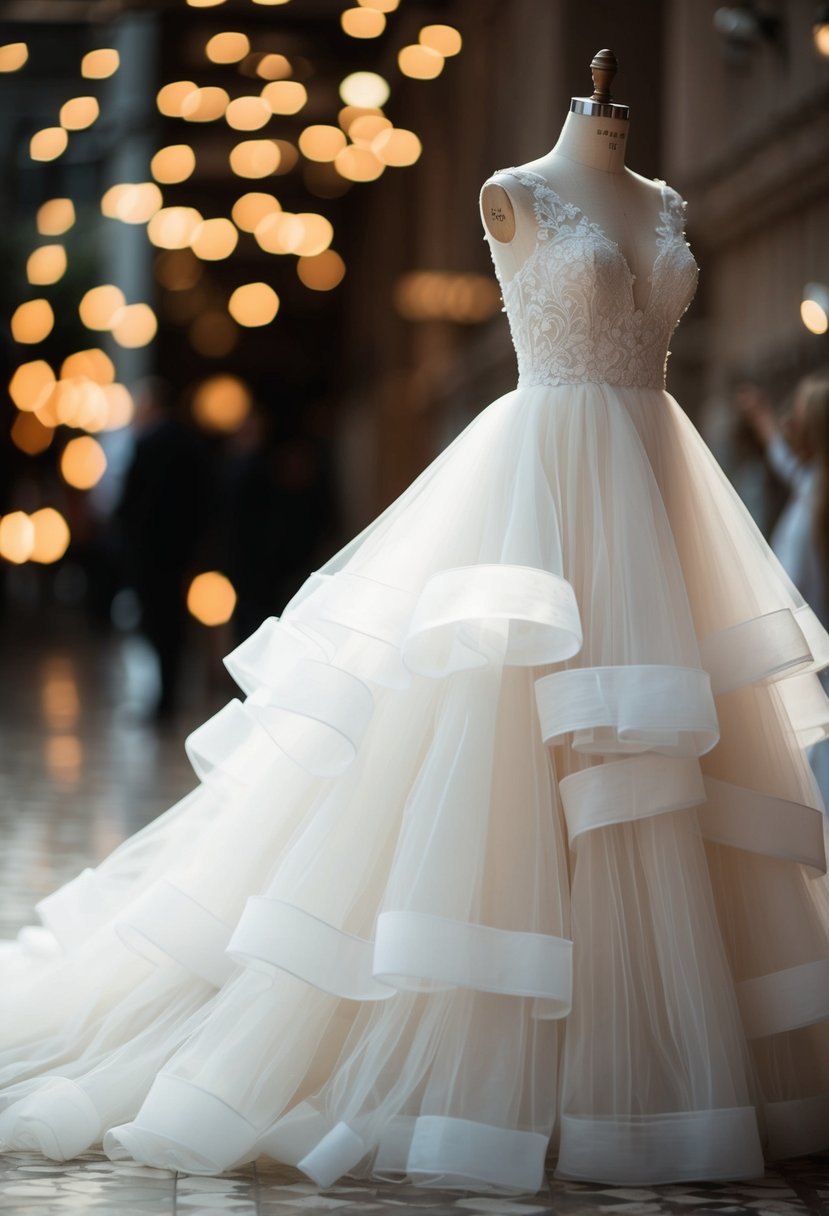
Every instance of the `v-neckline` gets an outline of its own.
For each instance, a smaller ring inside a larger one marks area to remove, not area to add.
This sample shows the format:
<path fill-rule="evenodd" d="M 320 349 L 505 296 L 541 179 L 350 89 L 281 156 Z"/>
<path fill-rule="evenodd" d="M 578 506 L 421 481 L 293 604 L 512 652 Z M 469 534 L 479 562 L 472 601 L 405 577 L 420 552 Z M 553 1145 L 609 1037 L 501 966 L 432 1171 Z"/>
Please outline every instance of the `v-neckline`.
<path fill-rule="evenodd" d="M 618 243 L 609 236 L 601 224 L 594 220 L 577 204 L 564 200 L 543 176 L 535 171 L 514 166 L 497 172 L 510 173 L 517 177 L 523 175 L 531 178 L 540 183 L 544 188 L 566 212 L 577 214 L 582 222 L 608 244 L 616 250 L 627 273 L 631 305 L 634 313 L 642 315 L 649 309 L 653 299 L 655 284 L 655 274 L 667 247 L 664 241 L 662 227 L 670 217 L 668 207 L 667 182 L 662 179 L 651 179 L 660 186 L 661 204 L 655 229 L 657 252 L 646 280 L 651 285 L 646 303 L 642 306 L 636 305 L 634 286 L 638 276 L 633 272 L 626 256 Z M 521 270 L 509 280 L 512 282 Z"/>

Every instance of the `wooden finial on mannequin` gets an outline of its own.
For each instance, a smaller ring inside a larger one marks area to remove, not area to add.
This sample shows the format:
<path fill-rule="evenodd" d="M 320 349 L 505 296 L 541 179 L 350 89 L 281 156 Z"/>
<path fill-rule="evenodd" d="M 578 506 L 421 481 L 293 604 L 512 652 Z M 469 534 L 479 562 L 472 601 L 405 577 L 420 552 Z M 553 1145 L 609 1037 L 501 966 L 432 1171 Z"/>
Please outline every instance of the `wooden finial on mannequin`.
<path fill-rule="evenodd" d="M 608 49 L 603 49 L 598 52 L 592 60 L 590 65 L 594 88 L 590 100 L 603 103 L 609 103 L 611 99 L 610 85 L 618 70 L 618 62 L 614 53 Z"/>

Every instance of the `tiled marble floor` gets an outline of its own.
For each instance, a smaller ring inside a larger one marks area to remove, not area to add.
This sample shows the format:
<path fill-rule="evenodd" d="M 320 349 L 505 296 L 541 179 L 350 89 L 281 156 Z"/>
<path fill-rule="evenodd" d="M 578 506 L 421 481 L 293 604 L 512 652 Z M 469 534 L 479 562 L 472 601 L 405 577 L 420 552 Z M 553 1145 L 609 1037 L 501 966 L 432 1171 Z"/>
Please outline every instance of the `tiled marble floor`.
<path fill-rule="evenodd" d="M 108 853 L 123 838 L 178 799 L 196 783 L 183 752 L 183 737 L 235 693 L 232 685 L 219 683 L 208 693 L 201 663 L 193 666 L 192 699 L 175 722 L 162 732 L 142 721 L 142 710 L 152 695 L 151 665 L 141 643 L 93 632 L 64 616 L 51 621 L 27 614 L 0 623 L 0 664 L 5 690 L 0 707 L 0 937 L 12 936 L 22 924 L 32 922 L 35 901 Z M 0 1213 L 4 1216 L 50 1216 L 87 1210 L 109 1216 L 230 1212 L 243 1216 L 321 1216 L 325 1213 L 406 1212 L 413 1216 L 483 1213 L 524 1216 L 557 1212 L 565 1216 L 602 1212 L 644 1216 L 672 1213 L 829 1214 L 829 1155 L 786 1163 L 753 1183 L 647 1188 L 613 1188 L 551 1180 L 537 1196 L 507 1199 L 403 1185 L 347 1183 L 320 1191 L 295 1171 L 264 1160 L 215 1178 L 184 1176 L 128 1164 L 115 1164 L 95 1151 L 61 1166 L 29 1152 L 0 1156 Z M 232 647 L 214 639 L 219 655 Z"/>

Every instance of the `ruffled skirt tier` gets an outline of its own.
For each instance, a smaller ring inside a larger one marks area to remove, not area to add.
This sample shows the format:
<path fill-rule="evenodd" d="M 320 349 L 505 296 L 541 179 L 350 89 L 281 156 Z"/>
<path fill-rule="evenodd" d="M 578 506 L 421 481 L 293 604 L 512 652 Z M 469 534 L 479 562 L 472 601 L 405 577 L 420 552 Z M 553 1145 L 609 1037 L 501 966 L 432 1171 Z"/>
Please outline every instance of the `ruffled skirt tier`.
<path fill-rule="evenodd" d="M 620 1183 L 747 1177 L 762 1173 L 763 1157 L 814 1151 L 829 1143 L 829 914 L 822 803 L 804 749 L 829 734 L 829 702 L 815 673 L 829 665 L 829 636 L 790 582 L 690 421 L 666 391 L 594 385 L 519 388 L 491 404 L 385 512 L 307 581 L 279 619 L 271 618 L 225 660 L 242 693 L 186 741 L 199 785 L 181 802 L 37 906 L 41 921 L 0 952 L 0 1143 L 66 1159 L 102 1141 L 107 1154 L 194 1173 L 214 1173 L 266 1153 L 325 1185 L 348 1173 L 504 1191 L 537 1190 L 551 1144 L 562 1176 Z"/>

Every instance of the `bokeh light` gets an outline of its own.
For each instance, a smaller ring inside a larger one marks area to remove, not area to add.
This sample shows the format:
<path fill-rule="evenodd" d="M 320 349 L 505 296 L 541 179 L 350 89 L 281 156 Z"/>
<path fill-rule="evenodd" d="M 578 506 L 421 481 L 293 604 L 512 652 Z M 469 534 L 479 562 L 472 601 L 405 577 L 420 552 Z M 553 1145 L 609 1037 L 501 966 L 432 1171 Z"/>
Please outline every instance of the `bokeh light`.
<path fill-rule="evenodd" d="M 228 374 L 219 374 L 206 379 L 199 384 L 194 394 L 192 406 L 193 417 L 198 424 L 206 429 L 219 432 L 230 433 L 236 431 L 248 416 L 252 407 L 252 397 L 248 385 L 238 377 Z"/>
<path fill-rule="evenodd" d="M 260 178 L 272 175 L 280 164 L 280 150 L 275 141 L 264 139 L 242 141 L 232 149 L 229 155 L 229 162 L 232 170 L 237 176 L 249 178 Z"/>
<path fill-rule="evenodd" d="M 165 251 L 157 256 L 154 268 L 157 281 L 169 291 L 185 291 L 193 287 L 203 275 L 203 266 L 188 247 L 180 249 Z"/>
<path fill-rule="evenodd" d="M 432 79 L 439 76 L 444 66 L 444 57 L 437 51 L 428 46 L 419 43 L 405 46 L 398 52 L 398 65 L 401 71 L 405 76 L 415 79 Z"/>
<path fill-rule="evenodd" d="M 392 127 L 391 121 L 380 112 L 373 113 L 367 112 L 356 115 L 348 126 L 348 135 L 353 142 L 361 146 L 371 147 L 374 140 L 380 132 Z"/>
<path fill-rule="evenodd" d="M 0 518 L 0 557 L 14 564 L 21 564 L 30 559 L 34 547 L 35 535 L 34 526 L 29 516 L 25 512 L 19 511 L 13 511 Z"/>
<path fill-rule="evenodd" d="M 371 150 L 385 166 L 400 167 L 412 165 L 419 159 L 422 151 L 422 145 L 418 137 L 414 132 L 401 128 L 389 128 L 380 132 L 371 143 Z"/>
<path fill-rule="evenodd" d="M 390 89 L 387 81 L 379 74 L 368 71 L 358 71 L 347 76 L 340 82 L 339 91 L 341 99 L 348 105 L 363 107 L 382 107 L 389 97 Z"/>
<path fill-rule="evenodd" d="M 284 79 L 292 74 L 292 67 L 289 60 L 283 54 L 271 53 L 263 56 L 256 65 L 256 72 L 261 78 L 272 81 Z"/>
<path fill-rule="evenodd" d="M 399 7 L 400 0 L 356 0 L 360 6 L 376 10 L 386 14 L 393 12 Z"/>
<path fill-rule="evenodd" d="M 41 564 L 51 564 L 63 557 L 69 545 L 71 537 L 69 527 L 63 516 L 55 508 L 45 507 L 32 513 L 30 519 L 34 533 L 30 559 Z"/>
<path fill-rule="evenodd" d="M 169 82 L 157 92 L 156 103 L 160 113 L 168 117 L 181 117 L 183 101 L 198 89 L 194 81 L 187 80 Z"/>
<path fill-rule="evenodd" d="M 371 39 L 380 36 L 384 31 L 386 24 L 386 19 L 384 15 L 379 9 L 362 7 L 358 7 L 345 10 L 341 13 L 340 20 L 343 31 L 350 36 L 359 39 Z"/>
<path fill-rule="evenodd" d="M 462 38 L 457 28 L 444 24 L 432 24 L 423 27 L 420 31 L 419 38 L 420 43 L 436 52 L 445 58 L 457 55 L 462 48 Z"/>
<path fill-rule="evenodd" d="M 11 429 L 10 434 L 12 441 L 19 450 L 30 456 L 38 455 L 47 449 L 51 443 L 54 435 L 54 428 L 43 424 L 34 413 L 20 413 L 16 417 Z"/>
<path fill-rule="evenodd" d="M 230 256 L 236 247 L 238 240 L 238 231 L 233 223 L 225 218 L 219 217 L 203 221 L 194 231 L 191 240 L 191 247 L 195 255 L 204 260 L 221 260 Z"/>
<path fill-rule="evenodd" d="M 43 360 L 34 360 L 20 365 L 15 371 L 9 383 L 9 394 L 16 407 L 23 411 L 34 411 L 44 402 L 53 389 L 55 382 L 55 375 L 49 364 Z"/>
<path fill-rule="evenodd" d="M 106 217 L 115 218 L 125 223 L 142 224 L 146 223 L 162 208 L 163 198 L 160 189 L 153 181 L 140 183 L 120 183 L 108 188 L 101 200 L 101 211 Z"/>
<path fill-rule="evenodd" d="M 96 98 L 92 96 L 79 96 L 69 100 L 62 105 L 60 112 L 60 125 L 67 130 L 84 130 L 93 124 L 99 116 L 100 110 L 99 104 Z"/>
<path fill-rule="evenodd" d="M 211 122 L 223 117 L 229 102 L 229 95 L 225 89 L 217 86 L 206 86 L 201 88 L 196 88 L 185 96 L 181 102 L 180 111 L 180 116 L 190 122 Z"/>
<path fill-rule="evenodd" d="M 250 41 L 245 33 L 226 31 L 218 33 L 209 39 L 205 47 L 205 54 L 211 62 L 219 64 L 229 64 L 239 62 L 250 52 Z"/>
<path fill-rule="evenodd" d="M 112 76 L 118 69 L 120 65 L 120 56 L 117 50 L 110 48 L 101 48 L 89 52 L 83 56 L 81 63 L 81 75 L 86 78 L 93 79 L 103 79 Z"/>
<path fill-rule="evenodd" d="M 106 456 L 99 442 L 92 437 L 84 435 L 70 440 L 62 452 L 60 460 L 60 471 L 66 483 L 74 488 L 84 490 L 90 489 L 99 482 L 107 466 Z"/>
<path fill-rule="evenodd" d="M 203 220 L 201 213 L 194 208 L 186 206 L 174 206 L 160 209 L 150 220 L 147 230 L 148 237 L 153 244 L 163 249 L 182 249 L 190 245 L 194 233 Z"/>
<path fill-rule="evenodd" d="M 263 86 L 261 97 L 267 102 L 274 114 L 287 115 L 292 115 L 299 112 L 307 102 L 307 92 L 304 86 L 300 82 L 288 80 L 277 80 Z"/>
<path fill-rule="evenodd" d="M 16 342 L 24 344 L 35 344 L 44 340 L 50 333 L 54 325 L 54 312 L 48 301 L 42 297 L 25 302 L 17 308 L 11 318 L 11 331 Z"/>
<path fill-rule="evenodd" d="M 334 160 L 337 155 L 346 145 L 346 136 L 339 127 L 323 124 L 316 124 L 305 128 L 299 136 L 299 147 L 304 156 L 311 160 L 321 162 L 329 162 Z"/>
<path fill-rule="evenodd" d="M 343 177 L 351 181 L 362 182 L 374 180 L 382 174 L 385 167 L 382 161 L 369 149 L 352 144 L 343 149 L 336 157 L 334 163 L 338 173 Z"/>
<path fill-rule="evenodd" d="M 165 184 L 178 183 L 188 179 L 195 170 L 196 160 L 193 148 L 186 144 L 176 144 L 163 147 L 156 152 L 151 161 L 151 174 L 156 181 Z"/>
<path fill-rule="evenodd" d="M 235 321 L 245 327 L 258 327 L 266 325 L 273 321 L 279 308 L 279 298 L 274 290 L 266 283 L 260 281 L 242 285 L 233 292 L 228 303 L 228 310 Z"/>
<path fill-rule="evenodd" d="M 86 292 L 80 301 L 79 308 L 80 319 L 88 329 L 102 331 L 111 329 L 120 312 L 126 305 L 124 293 L 115 285 L 108 284 L 93 288 Z"/>
<path fill-rule="evenodd" d="M 30 156 L 33 160 L 46 162 L 58 158 L 65 150 L 68 144 L 68 138 L 66 130 L 60 126 L 41 129 L 32 136 L 30 142 Z"/>
<path fill-rule="evenodd" d="M 272 110 L 267 100 L 260 96 L 244 96 L 230 102 L 225 113 L 225 118 L 229 126 L 234 129 L 247 131 L 259 129 L 266 125 L 272 116 Z"/>
<path fill-rule="evenodd" d="M 277 213 L 281 208 L 279 202 L 273 195 L 263 192 L 248 192 L 240 197 L 234 204 L 232 210 L 232 218 L 237 227 L 252 234 L 258 225 L 267 215 Z"/>
<path fill-rule="evenodd" d="M 236 593 L 230 580 L 219 572 L 211 571 L 197 575 L 192 581 L 187 593 L 187 607 L 193 617 L 204 625 L 214 627 L 224 624 L 230 620 L 236 605 Z"/>
<path fill-rule="evenodd" d="M 115 367 L 109 356 L 101 348 L 89 348 L 71 354 L 64 359 L 60 369 L 60 378 L 65 379 L 74 377 L 88 379 L 99 385 L 111 384 L 115 377 Z"/>
<path fill-rule="evenodd" d="M 75 222 L 75 209 L 72 200 L 68 198 L 53 198 L 41 205 L 37 212 L 36 221 L 37 230 L 42 235 L 48 235 L 52 236 L 61 235 L 73 226 Z"/>
<path fill-rule="evenodd" d="M 7 73 L 16 71 L 25 65 L 28 59 L 28 48 L 25 41 L 0 45 L 0 72 Z"/>
<path fill-rule="evenodd" d="M 56 244 L 42 246 L 33 251 L 27 260 L 26 273 L 29 283 L 36 285 L 46 285 L 55 283 L 64 275 L 67 265 L 66 251 L 62 245 Z"/>
<path fill-rule="evenodd" d="M 136 303 L 126 306 L 118 313 L 112 328 L 113 339 L 124 348 L 138 348 L 149 344 L 155 336 L 158 328 L 157 319 L 152 308 L 147 303 Z"/>
<path fill-rule="evenodd" d="M 339 254 L 334 250 L 328 249 L 318 255 L 309 257 L 300 257 L 297 263 L 297 273 L 300 280 L 305 286 L 314 291 L 329 291 L 336 287 L 342 280 L 345 274 L 345 263 Z"/>

